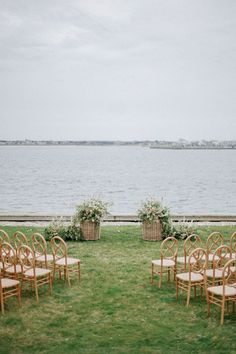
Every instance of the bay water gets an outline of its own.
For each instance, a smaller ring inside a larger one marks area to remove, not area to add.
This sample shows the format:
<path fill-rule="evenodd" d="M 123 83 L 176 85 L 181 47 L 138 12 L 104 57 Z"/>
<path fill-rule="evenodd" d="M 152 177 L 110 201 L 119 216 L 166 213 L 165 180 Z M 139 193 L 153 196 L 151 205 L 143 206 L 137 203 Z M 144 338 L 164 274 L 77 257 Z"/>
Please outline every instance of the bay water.
<path fill-rule="evenodd" d="M 112 204 L 109 209 L 112 213 L 123 214 L 135 214 L 142 201 L 152 197 L 157 198 L 170 208 L 171 212 L 176 214 L 236 214 L 236 150 L 162 150 L 139 146 L 0 146 L 0 212 L 24 212 L 53 213 L 58 215 L 66 213 L 73 213 L 77 204 L 90 197 L 97 197 Z"/>

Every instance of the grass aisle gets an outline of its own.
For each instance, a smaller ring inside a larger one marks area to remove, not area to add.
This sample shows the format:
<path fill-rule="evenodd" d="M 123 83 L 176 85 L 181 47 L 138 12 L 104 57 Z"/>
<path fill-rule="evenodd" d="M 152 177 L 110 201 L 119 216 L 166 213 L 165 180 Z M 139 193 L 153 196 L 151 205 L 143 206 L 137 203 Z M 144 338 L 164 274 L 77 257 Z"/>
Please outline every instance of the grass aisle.
<path fill-rule="evenodd" d="M 6 312 L 4 316 L 0 315 L 0 353 L 89 353 L 93 354 L 118 353 L 228 353 L 236 353 L 235 333 L 236 316 L 229 315 L 225 317 L 225 325 L 220 327 L 220 309 L 212 306 L 212 317 L 208 319 L 205 299 L 191 300 L 189 309 L 185 308 L 186 294 L 181 295 L 177 303 L 175 296 L 175 286 L 173 282 L 169 283 L 164 279 L 162 289 L 150 285 L 150 265 L 152 259 L 158 258 L 160 243 L 156 242 L 146 242 L 141 240 L 141 231 L 139 226 L 107 226 L 102 229 L 101 240 L 96 242 L 68 242 L 69 254 L 81 258 L 81 272 L 82 280 L 80 284 L 74 279 L 71 288 L 57 278 L 54 284 L 52 297 L 41 287 L 39 304 L 37 305 L 34 296 L 28 291 L 23 291 L 22 306 L 19 310 L 15 299 L 8 300 L 6 304 Z M 235 227 L 211 227 L 199 228 L 198 232 L 204 240 L 209 233 L 216 229 L 222 232 L 227 242 Z M 31 234 L 34 229 L 21 227 L 21 231 Z M 16 228 L 4 227 L 11 235 Z"/>

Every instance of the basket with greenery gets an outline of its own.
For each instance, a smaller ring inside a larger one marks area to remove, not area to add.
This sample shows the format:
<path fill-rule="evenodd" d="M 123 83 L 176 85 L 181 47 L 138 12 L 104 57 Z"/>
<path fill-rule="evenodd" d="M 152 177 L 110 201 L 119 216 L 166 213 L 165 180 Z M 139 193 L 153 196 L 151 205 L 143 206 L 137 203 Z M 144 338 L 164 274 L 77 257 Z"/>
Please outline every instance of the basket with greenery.
<path fill-rule="evenodd" d="M 194 232 L 194 228 L 192 224 L 186 223 L 185 220 L 181 222 L 174 226 L 171 219 L 170 213 L 168 208 L 162 205 L 162 203 L 157 200 L 153 199 L 149 199 L 143 203 L 141 207 L 138 211 L 138 215 L 143 225 L 143 239 L 146 240 L 155 241 L 163 239 L 168 237 L 173 236 L 178 239 L 184 239 Z"/>
<path fill-rule="evenodd" d="M 169 236 L 172 229 L 172 225 L 168 208 L 163 206 L 158 200 L 153 199 L 149 199 L 143 203 L 141 207 L 138 211 L 138 215 L 143 225 L 143 239 L 148 240 L 156 241 Z"/>
<path fill-rule="evenodd" d="M 108 209 L 108 203 L 104 202 L 99 199 L 92 198 L 76 206 L 76 212 L 73 219 L 75 224 L 79 222 L 81 231 L 82 238 L 85 240 L 96 240 L 100 238 L 100 223 L 104 217 L 108 212 L 107 207 Z"/>

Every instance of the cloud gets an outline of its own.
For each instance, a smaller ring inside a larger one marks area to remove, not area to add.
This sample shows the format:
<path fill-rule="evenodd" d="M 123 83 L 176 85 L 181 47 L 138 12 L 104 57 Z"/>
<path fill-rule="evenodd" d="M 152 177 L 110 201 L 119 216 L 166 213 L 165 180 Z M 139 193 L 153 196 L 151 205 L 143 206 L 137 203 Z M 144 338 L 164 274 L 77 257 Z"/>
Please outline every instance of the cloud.
<path fill-rule="evenodd" d="M 236 28 L 236 1 L 230 0 L 225 3 L 219 0 L 182 0 L 178 2 L 171 0 L 139 0 L 135 1 L 121 0 L 44 0 L 37 1 L 10 0 L 6 1 L 0 0 L 0 93 L 1 97 L 0 114 L 6 125 L 2 133 L 8 135 L 15 128 L 15 134 L 25 135 L 23 129 L 13 122 L 43 120 L 36 133 L 43 136 L 48 125 L 49 134 L 56 135 L 57 131 L 51 131 L 51 126 L 57 126 L 59 136 L 63 135 L 63 127 L 69 120 L 71 128 L 66 129 L 74 135 L 74 125 L 78 126 L 79 138 L 89 138 L 87 134 L 96 124 L 96 130 L 93 134 L 104 139 L 104 124 L 108 125 L 106 132 L 108 139 L 112 131 L 107 122 L 111 121 L 117 135 L 124 136 L 123 126 L 127 125 L 126 137 L 133 134 L 132 125 L 135 125 L 135 137 L 140 133 L 140 137 L 147 138 L 155 129 L 147 129 L 146 125 L 154 126 L 163 136 L 168 135 L 172 127 L 181 125 L 186 128 L 186 134 L 200 136 L 207 125 L 207 131 L 203 134 L 211 134 L 210 128 L 212 123 L 204 124 L 204 120 L 212 122 L 213 117 L 217 123 L 214 127 L 220 136 L 223 130 L 219 127 L 221 119 L 226 119 L 229 127 L 235 114 L 236 105 L 234 97 L 236 89 L 236 44 L 235 40 Z M 179 130 L 175 127 L 173 134 L 179 134 Z M 31 123 L 28 135 L 34 127 Z M 193 124 L 193 120 L 198 120 L 199 124 Z M 100 129 L 98 119 L 102 122 Z M 135 118 L 138 124 L 134 124 Z"/>

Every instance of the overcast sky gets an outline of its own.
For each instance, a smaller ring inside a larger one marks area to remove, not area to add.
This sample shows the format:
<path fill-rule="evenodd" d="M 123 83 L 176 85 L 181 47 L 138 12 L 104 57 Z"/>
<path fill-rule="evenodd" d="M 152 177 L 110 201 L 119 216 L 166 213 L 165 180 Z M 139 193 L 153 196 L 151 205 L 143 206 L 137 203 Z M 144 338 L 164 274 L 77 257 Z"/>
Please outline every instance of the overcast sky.
<path fill-rule="evenodd" d="M 236 0 L 49 0 L 0 0 L 0 139 L 49 139 L 100 140 L 172 139 L 185 138 L 190 140 L 197 139 L 236 139 Z"/>

